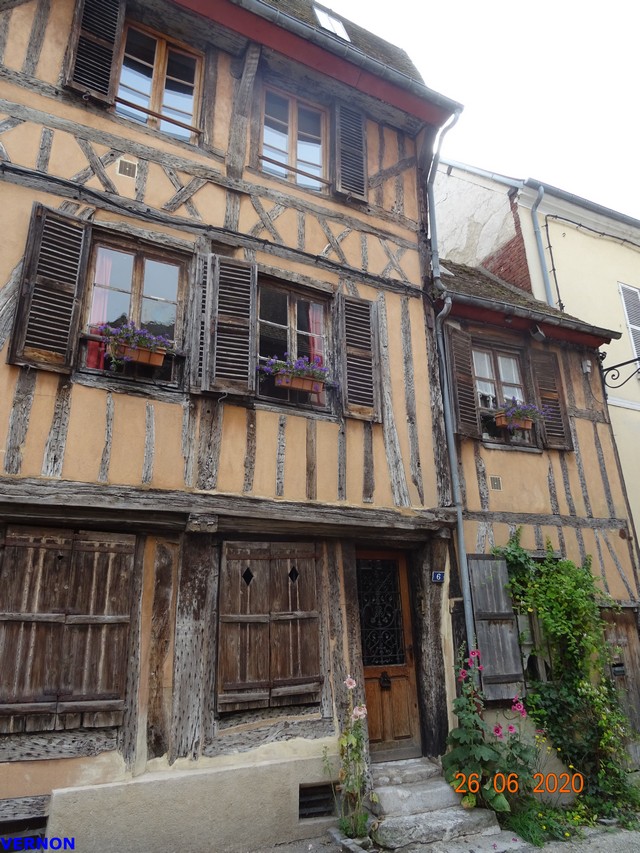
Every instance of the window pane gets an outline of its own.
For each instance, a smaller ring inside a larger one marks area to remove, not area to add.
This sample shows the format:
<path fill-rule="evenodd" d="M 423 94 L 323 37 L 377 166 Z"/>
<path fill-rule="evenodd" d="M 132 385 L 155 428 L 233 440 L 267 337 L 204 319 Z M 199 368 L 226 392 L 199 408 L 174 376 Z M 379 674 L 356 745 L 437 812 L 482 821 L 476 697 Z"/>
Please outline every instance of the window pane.
<path fill-rule="evenodd" d="M 509 383 L 515 385 L 521 385 L 521 381 L 518 360 L 514 357 L 502 355 L 498 355 L 498 362 L 501 380 L 505 383 Z"/>
<path fill-rule="evenodd" d="M 144 297 L 142 302 L 141 325 L 155 335 L 164 335 L 171 340 L 175 340 L 176 304 L 145 298 Z"/>
<path fill-rule="evenodd" d="M 304 106 L 300 106 L 298 112 L 298 135 L 299 139 L 305 139 L 310 141 L 314 140 L 319 143 L 321 139 L 321 132 L 322 120 L 321 113 Z"/>
<path fill-rule="evenodd" d="M 260 319 L 267 320 L 284 326 L 288 326 L 288 298 L 286 293 L 263 286 L 260 289 Z"/>
<path fill-rule="evenodd" d="M 128 29 L 127 40 L 119 84 L 118 97 L 147 108 L 150 106 L 151 91 L 156 49 L 156 40 L 133 29 Z M 119 103 L 116 107 L 116 112 L 142 122 L 147 122 L 147 115 Z"/>
<path fill-rule="evenodd" d="M 495 384 L 488 381 L 477 379 L 476 382 L 476 389 L 478 396 L 478 402 L 481 408 L 495 409 L 498 407 L 498 403 L 496 393 Z"/>
<path fill-rule="evenodd" d="M 277 127 L 281 130 L 288 127 L 289 119 L 288 111 L 289 107 L 288 100 L 272 92 L 267 92 L 265 99 L 265 125 Z"/>
<path fill-rule="evenodd" d="M 300 331 L 311 332 L 317 335 L 321 335 L 324 330 L 324 313 L 322 304 L 315 303 L 299 298 L 296 302 L 297 318 L 297 329 Z"/>
<path fill-rule="evenodd" d="M 145 296 L 155 297 L 176 302 L 178 296 L 179 266 L 148 259 L 145 262 L 143 292 Z"/>
<path fill-rule="evenodd" d="M 479 377 L 494 378 L 493 364 L 490 354 L 482 351 L 473 350 L 473 362 L 475 375 Z"/>
<path fill-rule="evenodd" d="M 506 401 L 511 401 L 512 397 L 519 401 L 524 401 L 523 389 L 522 386 L 516 385 L 509 385 L 503 384 L 503 394 Z"/>
<path fill-rule="evenodd" d="M 129 292 L 131 291 L 134 255 L 103 247 L 100 247 L 97 252 L 96 260 L 95 283 L 106 286 L 113 287 Z"/>
<path fill-rule="evenodd" d="M 128 28 L 125 51 L 125 55 L 134 58 L 147 65 L 153 66 L 155 62 L 156 44 L 156 39 L 147 34 L 132 28 Z"/>
<path fill-rule="evenodd" d="M 122 326 L 128 321 L 130 309 L 130 298 L 128 294 L 96 286 L 93 290 L 89 324 L 94 325 L 106 323 L 115 326 Z"/>
<path fill-rule="evenodd" d="M 172 50 L 168 50 L 167 73 L 167 80 L 178 81 L 184 84 L 189 84 L 184 87 L 185 92 L 188 87 L 192 89 L 195 83 L 196 63 L 196 58 Z"/>
<path fill-rule="evenodd" d="M 280 328 L 264 323 L 260 323 L 259 348 L 259 354 L 261 358 L 269 358 L 273 356 L 283 359 L 289 348 L 288 343 L 288 333 L 286 328 Z"/>
<path fill-rule="evenodd" d="M 297 334 L 297 358 L 307 356 L 310 362 L 314 362 L 317 357 L 320 361 L 320 365 L 324 365 L 324 342 L 323 338 L 311 335 Z"/>

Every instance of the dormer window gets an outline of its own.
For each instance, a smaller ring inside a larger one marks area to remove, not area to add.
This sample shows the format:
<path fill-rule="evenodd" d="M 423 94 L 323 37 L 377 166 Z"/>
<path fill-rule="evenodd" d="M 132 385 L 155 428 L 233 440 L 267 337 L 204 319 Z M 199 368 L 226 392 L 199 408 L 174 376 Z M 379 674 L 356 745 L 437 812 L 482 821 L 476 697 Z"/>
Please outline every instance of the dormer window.
<path fill-rule="evenodd" d="M 342 22 L 327 10 L 317 6 L 314 6 L 314 11 L 321 26 L 328 31 L 347 41 L 351 41 Z"/>

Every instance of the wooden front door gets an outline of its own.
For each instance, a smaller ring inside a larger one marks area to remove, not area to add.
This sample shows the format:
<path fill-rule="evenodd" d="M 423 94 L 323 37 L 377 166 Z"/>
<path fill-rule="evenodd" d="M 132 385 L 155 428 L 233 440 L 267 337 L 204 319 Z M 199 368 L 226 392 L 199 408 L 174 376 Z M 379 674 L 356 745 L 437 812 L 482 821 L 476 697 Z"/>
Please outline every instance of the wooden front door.
<path fill-rule="evenodd" d="M 629 720 L 634 737 L 626 746 L 634 770 L 640 769 L 640 743 L 636 739 L 640 733 L 640 646 L 635 611 L 626 608 L 618 612 L 606 609 L 602 611 L 605 622 L 605 636 L 612 649 L 611 674 L 623 708 Z"/>
<path fill-rule="evenodd" d="M 375 761 L 394 760 L 421 756 L 421 743 L 407 571 L 405 559 L 399 555 L 361 554 L 357 558 L 357 578 L 364 674 L 371 758 Z"/>

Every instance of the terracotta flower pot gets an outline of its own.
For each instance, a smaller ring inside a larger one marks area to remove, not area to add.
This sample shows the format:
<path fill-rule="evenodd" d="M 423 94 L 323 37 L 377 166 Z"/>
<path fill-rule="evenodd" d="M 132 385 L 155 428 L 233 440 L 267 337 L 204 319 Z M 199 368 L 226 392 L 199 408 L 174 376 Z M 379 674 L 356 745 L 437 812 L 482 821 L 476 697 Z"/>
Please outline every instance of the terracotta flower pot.
<path fill-rule="evenodd" d="M 277 373 L 274 378 L 276 386 L 283 387 L 287 387 L 293 390 L 300 390 L 315 393 L 320 393 L 324 388 L 325 381 L 306 377 L 294 376 L 284 373 Z"/>
<path fill-rule="evenodd" d="M 166 350 L 160 348 L 153 350 L 143 347 L 132 347 L 124 345 L 118 348 L 117 354 L 119 358 L 123 358 L 130 361 L 148 364 L 151 366 L 160 366 L 163 364 Z"/>
<path fill-rule="evenodd" d="M 525 417 L 519 418 L 510 418 L 504 413 L 496 413 L 494 419 L 497 427 L 504 427 L 529 430 L 533 427 L 533 420 Z"/>

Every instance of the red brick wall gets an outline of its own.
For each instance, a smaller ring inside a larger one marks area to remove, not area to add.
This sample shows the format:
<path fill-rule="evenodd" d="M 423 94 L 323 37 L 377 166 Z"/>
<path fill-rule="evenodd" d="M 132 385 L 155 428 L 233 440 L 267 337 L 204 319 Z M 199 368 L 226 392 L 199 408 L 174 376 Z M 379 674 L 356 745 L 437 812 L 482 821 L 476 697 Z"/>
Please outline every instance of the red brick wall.
<path fill-rule="evenodd" d="M 482 266 L 503 280 L 531 293 L 532 289 L 517 205 L 515 198 L 511 196 L 510 205 L 516 232 L 515 236 L 496 251 L 483 259 Z"/>

